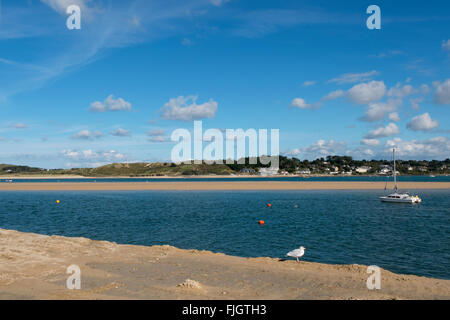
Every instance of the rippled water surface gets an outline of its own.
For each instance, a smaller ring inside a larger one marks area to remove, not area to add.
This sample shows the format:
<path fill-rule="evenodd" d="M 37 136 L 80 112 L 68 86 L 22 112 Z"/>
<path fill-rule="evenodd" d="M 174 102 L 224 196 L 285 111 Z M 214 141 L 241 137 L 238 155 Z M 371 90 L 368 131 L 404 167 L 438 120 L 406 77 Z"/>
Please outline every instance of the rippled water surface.
<path fill-rule="evenodd" d="M 450 279 L 450 190 L 423 190 L 418 191 L 424 203 L 417 205 L 381 203 L 378 198 L 384 192 L 376 191 L 154 191 L 124 191 L 16 192 L 0 192 L 0 228 L 47 234 L 88 237 L 92 239 L 113 241 L 119 243 L 146 245 L 167 244 L 183 248 L 204 249 L 233 255 L 257 257 L 263 256 L 284 257 L 285 253 L 301 245 L 307 247 L 304 260 L 324 263 L 377 265 L 395 272 Z M 265 226 L 258 226 L 259 220 L 265 220 Z M 266 203 L 271 203 L 273 207 L 267 208 Z M 57 198 L 62 203 L 56 204 Z"/>

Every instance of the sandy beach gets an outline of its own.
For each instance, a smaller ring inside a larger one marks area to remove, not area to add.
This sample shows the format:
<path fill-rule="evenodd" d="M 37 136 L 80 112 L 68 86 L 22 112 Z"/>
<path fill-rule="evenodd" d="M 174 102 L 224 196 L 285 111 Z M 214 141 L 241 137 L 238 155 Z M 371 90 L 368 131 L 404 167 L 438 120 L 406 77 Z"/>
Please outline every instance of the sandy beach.
<path fill-rule="evenodd" d="M 338 181 L 303 181 L 299 182 L 289 181 L 173 181 L 159 181 L 155 182 L 79 182 L 75 183 L 69 182 L 56 182 L 49 183 L 45 182 L 35 183 L 0 183 L 0 190 L 21 191 L 65 191 L 88 190 L 102 190 L 106 191 L 111 190 L 210 190 L 380 190 L 384 190 L 385 182 L 360 182 Z M 402 182 L 400 186 L 401 190 L 438 189 L 450 189 L 450 182 Z M 393 188 L 392 183 L 388 183 L 388 188 Z"/>
<path fill-rule="evenodd" d="M 183 250 L 168 246 L 155 246 L 149 247 L 117 244 L 103 241 L 95 241 L 84 238 L 69 238 L 58 236 L 47 236 L 0 229 L 0 299 L 450 299 L 450 280 L 443 280 L 407 275 L 395 274 L 385 270 L 381 270 L 381 290 L 368 290 L 366 284 L 368 276 L 366 266 L 358 265 L 333 265 L 268 258 L 243 258 L 205 251 Z M 67 267 L 74 264 L 80 267 L 81 273 L 81 290 L 70 290 L 66 288 L 66 281 L 69 276 L 66 272 Z"/>

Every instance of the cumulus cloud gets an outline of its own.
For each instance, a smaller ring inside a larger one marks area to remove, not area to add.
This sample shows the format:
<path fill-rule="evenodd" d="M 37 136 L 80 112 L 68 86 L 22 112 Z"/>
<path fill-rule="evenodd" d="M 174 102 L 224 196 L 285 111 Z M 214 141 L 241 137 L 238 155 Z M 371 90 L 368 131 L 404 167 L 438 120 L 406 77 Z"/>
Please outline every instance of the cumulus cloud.
<path fill-rule="evenodd" d="M 388 154 L 392 153 L 392 148 L 396 148 L 396 152 L 398 156 L 407 159 L 445 159 L 450 157 L 450 140 L 445 137 L 435 137 L 427 140 L 419 141 L 418 140 L 404 141 L 400 138 L 395 138 L 386 142 L 384 153 Z"/>
<path fill-rule="evenodd" d="M 389 113 L 393 114 L 402 103 L 402 100 L 398 99 L 390 99 L 386 102 L 371 103 L 368 107 L 364 116 L 359 119 L 367 122 L 373 122 L 383 120 L 386 116 Z M 397 121 L 399 120 L 394 120 L 390 119 L 393 121 Z M 398 118 L 398 113 L 397 116 Z"/>
<path fill-rule="evenodd" d="M 367 139 L 374 139 L 379 138 L 392 136 L 400 133 L 399 129 L 397 125 L 393 123 L 389 123 L 386 127 L 380 127 L 369 132 L 365 137 Z"/>
<path fill-rule="evenodd" d="M 98 166 L 115 162 L 122 162 L 126 160 L 127 156 L 114 150 L 106 151 L 94 151 L 90 149 L 77 151 L 79 150 L 66 149 L 61 151 L 60 154 L 63 157 L 69 160 L 68 166 L 73 166 L 77 165 L 82 166 Z"/>
<path fill-rule="evenodd" d="M 197 96 L 180 96 L 177 98 L 173 98 L 163 106 L 161 110 L 162 118 L 167 120 L 171 120 L 190 121 L 203 119 L 208 118 L 213 118 L 218 108 L 218 103 L 211 99 L 209 101 L 202 104 L 196 104 Z"/>
<path fill-rule="evenodd" d="M 111 135 L 121 137 L 127 137 L 131 136 L 131 132 L 128 130 L 123 129 L 121 128 L 117 128 L 117 129 L 112 131 L 111 134 Z"/>
<path fill-rule="evenodd" d="M 394 113 L 390 113 L 388 116 L 388 119 L 391 121 L 397 122 L 401 120 L 399 115 L 398 112 L 392 112 Z"/>
<path fill-rule="evenodd" d="M 159 143 L 168 141 L 167 137 L 164 136 L 164 130 L 158 129 L 154 129 L 156 130 L 151 130 L 147 132 L 147 135 L 150 137 L 150 141 Z"/>
<path fill-rule="evenodd" d="M 380 141 L 376 139 L 362 139 L 361 142 L 361 144 L 371 146 L 378 146 L 380 143 Z"/>
<path fill-rule="evenodd" d="M 354 86 L 347 92 L 347 96 L 349 100 L 355 103 L 360 104 L 367 104 L 375 102 L 383 98 L 386 93 L 386 87 L 383 81 L 373 81 L 366 83 L 362 83 Z"/>
<path fill-rule="evenodd" d="M 415 92 L 414 88 L 410 85 L 407 85 L 401 86 L 401 84 L 397 84 L 396 86 L 390 89 L 389 90 L 387 94 L 388 96 L 402 99 L 414 93 L 416 93 Z"/>
<path fill-rule="evenodd" d="M 323 104 L 323 102 L 328 101 L 334 100 L 345 95 L 344 91 L 340 90 L 336 90 L 323 97 L 322 97 L 320 101 L 312 104 L 308 104 L 303 98 L 296 98 L 292 101 L 290 106 L 295 108 L 304 109 L 316 109 L 320 108 Z"/>
<path fill-rule="evenodd" d="M 450 39 L 446 40 L 448 41 L 443 40 L 442 43 L 442 49 L 446 51 L 450 51 Z"/>
<path fill-rule="evenodd" d="M 428 112 L 423 114 L 424 115 L 420 115 L 413 118 L 411 120 L 407 125 L 407 128 L 414 131 L 429 131 L 439 126 L 439 122 L 436 120 L 432 120 Z"/>
<path fill-rule="evenodd" d="M 127 111 L 131 110 L 131 103 L 128 102 L 121 98 L 114 99 L 114 95 L 111 94 L 106 98 L 104 102 L 101 102 L 97 101 L 92 103 L 91 106 L 90 110 L 93 112 L 97 112 L 118 111 Z"/>
<path fill-rule="evenodd" d="M 299 108 L 302 109 L 306 109 L 313 108 L 313 105 L 306 103 L 306 101 L 302 98 L 295 98 L 291 103 L 291 107 Z"/>
<path fill-rule="evenodd" d="M 103 133 L 96 131 L 92 132 L 88 130 L 82 130 L 77 133 L 71 136 L 72 139 L 89 140 L 93 140 L 99 138 L 103 136 Z"/>
<path fill-rule="evenodd" d="M 450 104 L 450 79 L 446 79 L 445 83 L 435 82 L 434 84 L 436 88 L 435 94 L 434 97 L 434 101 L 436 104 L 440 104 L 442 105 L 446 104 Z"/>
<path fill-rule="evenodd" d="M 285 152 L 286 155 L 295 156 L 301 156 L 306 159 L 316 159 L 321 157 L 325 157 L 329 155 L 333 155 L 344 154 L 346 145 L 345 142 L 342 142 L 331 140 L 328 141 L 320 139 L 317 143 L 301 148 L 296 148 L 291 151 Z"/>
<path fill-rule="evenodd" d="M 421 108 L 420 107 L 419 104 L 424 101 L 424 98 L 422 97 L 417 97 L 419 98 L 414 98 L 409 100 L 413 109 L 417 110 Z"/>
<path fill-rule="evenodd" d="M 328 83 L 333 83 L 344 84 L 362 82 L 368 81 L 372 79 L 372 77 L 378 74 L 376 70 L 364 73 L 347 73 L 340 76 L 336 78 L 329 80 Z"/>

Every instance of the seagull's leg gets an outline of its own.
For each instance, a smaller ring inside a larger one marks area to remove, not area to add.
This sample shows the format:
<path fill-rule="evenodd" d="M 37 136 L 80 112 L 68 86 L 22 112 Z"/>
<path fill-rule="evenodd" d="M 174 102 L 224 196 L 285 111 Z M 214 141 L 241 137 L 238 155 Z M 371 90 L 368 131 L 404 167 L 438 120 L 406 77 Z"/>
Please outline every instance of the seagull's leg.
<path fill-rule="evenodd" d="M 298 262 L 299 262 L 298 257 L 296 257 L 297 261 Z"/>

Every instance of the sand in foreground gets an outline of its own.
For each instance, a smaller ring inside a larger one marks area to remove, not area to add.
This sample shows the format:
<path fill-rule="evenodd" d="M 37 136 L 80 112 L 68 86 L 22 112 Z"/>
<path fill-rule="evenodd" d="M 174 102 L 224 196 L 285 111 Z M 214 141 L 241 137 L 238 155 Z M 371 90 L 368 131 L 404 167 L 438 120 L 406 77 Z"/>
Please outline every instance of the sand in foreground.
<path fill-rule="evenodd" d="M 0 190 L 9 190 L 19 191 L 23 190 L 60 191 L 93 190 L 189 190 L 380 190 L 384 190 L 385 182 L 360 182 L 338 181 L 303 181 L 299 182 L 291 181 L 185 181 L 167 182 L 84 182 L 72 183 L 68 182 L 46 183 L 0 183 Z M 450 189 L 450 182 L 402 182 L 399 187 L 403 190 L 426 189 Z M 388 188 L 393 188 L 392 184 L 388 184 Z"/>
<path fill-rule="evenodd" d="M 366 286 L 367 274 L 367 267 L 358 265 L 329 265 L 305 262 L 285 261 L 269 258 L 243 258 L 196 250 L 183 250 L 168 246 L 155 246 L 151 247 L 124 245 L 101 241 L 94 241 L 83 238 L 69 238 L 57 236 L 47 236 L 0 229 L 0 299 L 450 299 L 450 281 L 406 275 L 398 275 L 385 270 L 381 272 L 381 290 L 368 290 Z M 66 268 L 74 263 L 81 268 L 81 290 L 67 290 L 66 285 Z"/>

